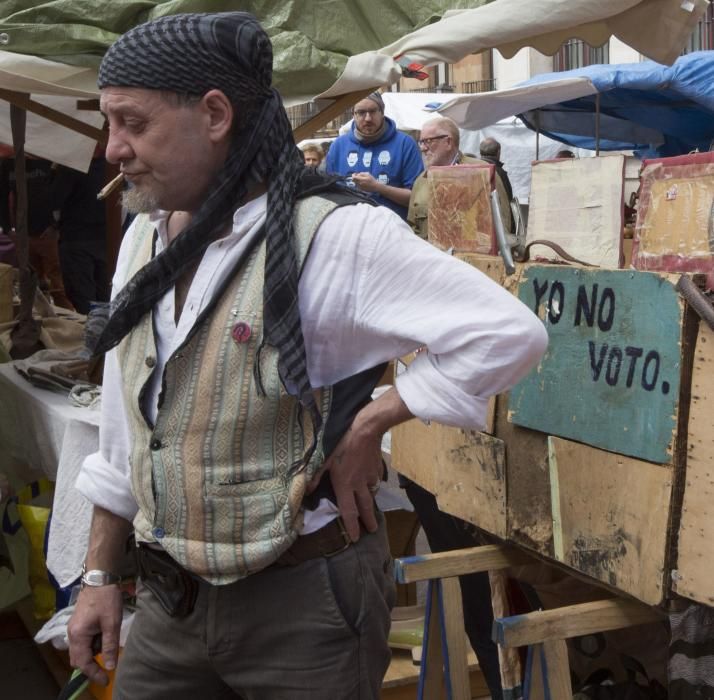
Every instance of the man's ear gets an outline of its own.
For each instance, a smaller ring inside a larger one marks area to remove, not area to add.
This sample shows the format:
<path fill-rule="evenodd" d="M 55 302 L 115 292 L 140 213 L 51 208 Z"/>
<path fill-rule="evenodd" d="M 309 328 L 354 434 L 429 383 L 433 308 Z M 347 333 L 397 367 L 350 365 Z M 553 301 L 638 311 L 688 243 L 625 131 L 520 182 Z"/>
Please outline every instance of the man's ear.
<path fill-rule="evenodd" d="M 212 89 L 203 95 L 201 102 L 209 122 L 209 137 L 214 143 L 218 143 L 230 135 L 232 127 L 234 116 L 233 106 L 227 96 L 221 91 L 217 89 Z"/>

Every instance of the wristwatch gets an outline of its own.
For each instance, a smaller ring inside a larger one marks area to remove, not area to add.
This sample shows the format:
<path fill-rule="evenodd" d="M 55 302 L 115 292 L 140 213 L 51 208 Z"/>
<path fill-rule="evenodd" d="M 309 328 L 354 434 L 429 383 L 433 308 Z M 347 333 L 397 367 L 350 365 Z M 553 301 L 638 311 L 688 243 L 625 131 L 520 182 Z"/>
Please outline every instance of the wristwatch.
<path fill-rule="evenodd" d="M 112 573 L 97 569 L 87 570 L 85 562 L 82 569 L 81 580 L 81 589 L 88 586 L 91 587 L 100 587 L 110 585 L 119 584 L 121 581 L 121 576 Z"/>

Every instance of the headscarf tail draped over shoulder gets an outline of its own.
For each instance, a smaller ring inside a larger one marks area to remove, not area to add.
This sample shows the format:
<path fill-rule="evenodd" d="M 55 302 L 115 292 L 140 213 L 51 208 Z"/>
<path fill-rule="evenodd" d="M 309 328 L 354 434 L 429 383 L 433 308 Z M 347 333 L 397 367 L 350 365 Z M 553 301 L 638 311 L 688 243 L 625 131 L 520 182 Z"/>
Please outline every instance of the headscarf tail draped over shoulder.
<path fill-rule="evenodd" d="M 201 96 L 212 89 L 219 89 L 231 100 L 239 126 L 234 132 L 230 152 L 205 199 L 191 221 L 175 240 L 138 272 L 115 297 L 110 318 L 94 352 L 102 353 L 115 346 L 192 266 L 232 220 L 233 214 L 256 185 L 267 182 L 267 216 L 264 228 L 266 251 L 264 295 L 264 341 L 279 351 L 278 371 L 285 388 L 310 410 L 315 436 L 322 422 L 310 386 L 298 302 L 298 271 L 293 239 L 292 218 L 296 189 L 304 168 L 302 156 L 293 139 L 291 127 L 278 92 L 272 86 L 272 47 L 268 36 L 254 17 L 242 11 L 212 14 L 182 14 L 163 17 L 131 29 L 110 47 L 100 66 L 98 84 L 101 89 L 110 86 L 165 90 L 185 96 Z M 308 461 L 315 443 L 303 462 Z"/>

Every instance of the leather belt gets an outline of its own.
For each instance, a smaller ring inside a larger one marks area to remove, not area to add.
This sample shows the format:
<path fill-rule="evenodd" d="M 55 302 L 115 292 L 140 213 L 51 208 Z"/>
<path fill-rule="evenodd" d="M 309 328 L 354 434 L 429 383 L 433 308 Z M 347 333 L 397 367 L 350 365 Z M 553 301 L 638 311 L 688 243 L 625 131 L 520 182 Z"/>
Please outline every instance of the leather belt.
<path fill-rule="evenodd" d="M 164 550 L 151 547 L 142 542 L 135 549 L 138 573 L 143 583 L 154 596 L 168 615 L 179 618 L 184 617 L 193 611 L 197 597 L 200 580 L 176 562 Z M 339 516 L 314 533 L 299 536 L 293 545 L 277 559 L 275 566 L 295 566 L 308 560 L 323 557 L 330 557 L 344 551 L 352 544 L 341 517 Z M 361 533 L 366 532 L 361 525 Z"/>
<path fill-rule="evenodd" d="M 345 527 L 342 518 L 338 516 L 320 529 L 311 533 L 299 536 L 292 546 L 278 558 L 274 565 L 283 566 L 295 566 L 311 559 L 323 557 L 328 558 L 343 552 L 353 544 Z M 360 522 L 361 535 L 366 532 Z"/>

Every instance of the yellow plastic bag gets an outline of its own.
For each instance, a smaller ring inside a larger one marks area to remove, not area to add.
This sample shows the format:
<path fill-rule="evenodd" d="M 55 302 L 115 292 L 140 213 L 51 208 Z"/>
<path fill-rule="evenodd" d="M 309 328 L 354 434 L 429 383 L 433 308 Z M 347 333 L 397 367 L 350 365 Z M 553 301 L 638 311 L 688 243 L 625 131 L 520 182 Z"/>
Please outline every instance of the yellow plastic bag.
<path fill-rule="evenodd" d="M 33 601 L 33 610 L 35 618 L 42 620 L 48 619 L 54 614 L 56 605 L 56 592 L 49 580 L 45 560 L 44 550 L 47 524 L 50 513 L 54 484 L 45 478 L 25 486 L 17 495 L 17 510 L 20 521 L 28 536 L 30 544 L 29 559 L 29 580 Z"/>

